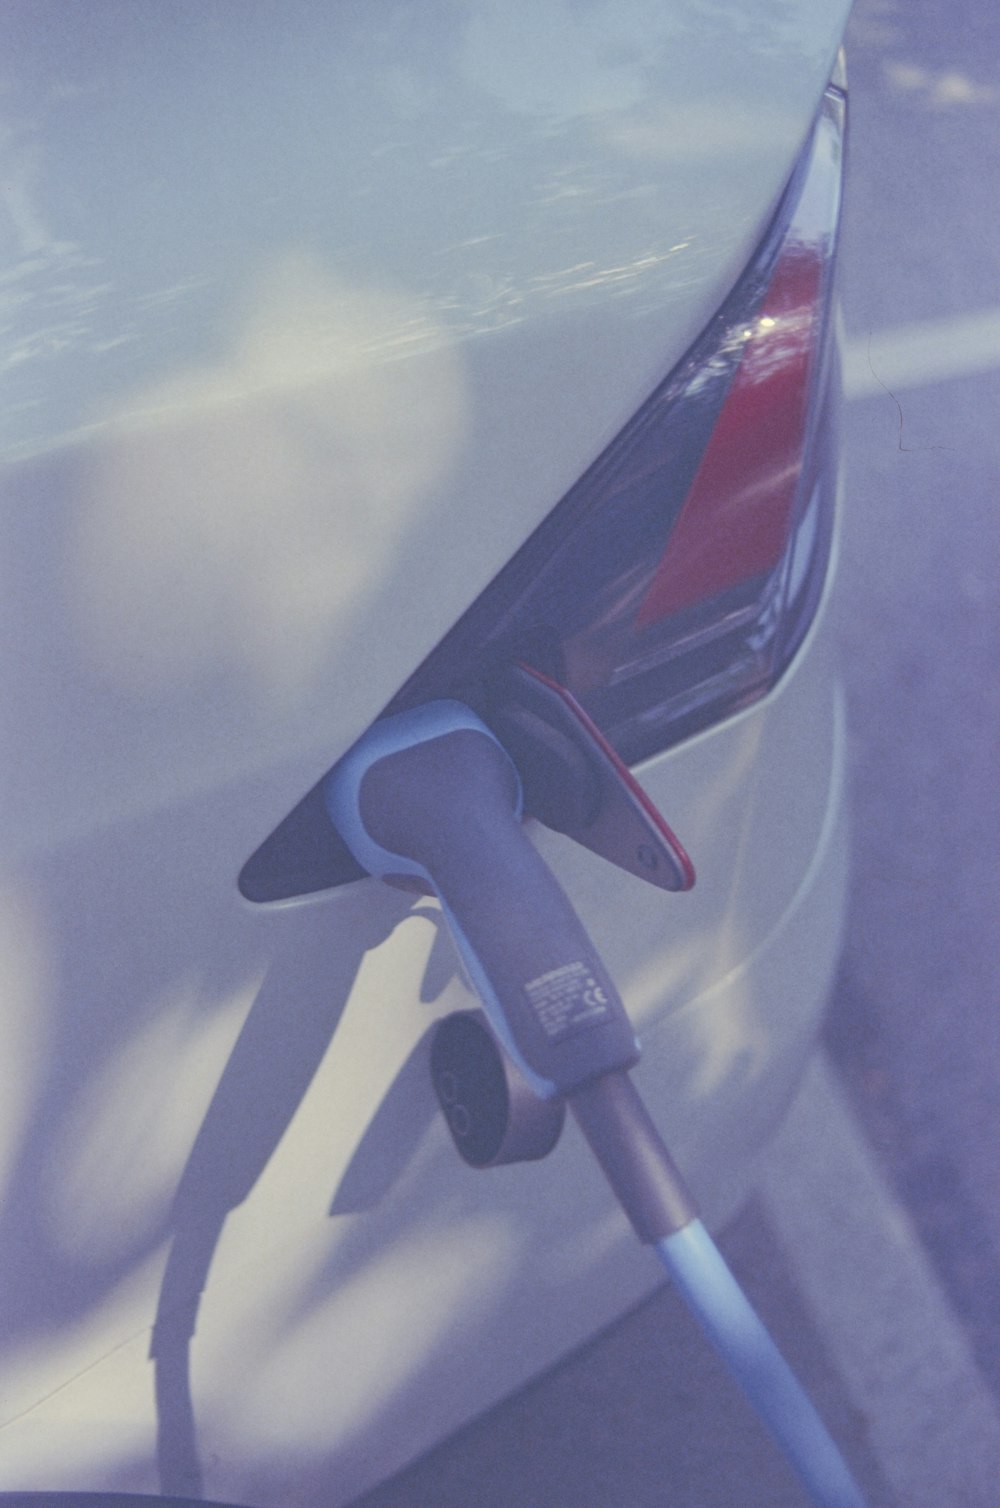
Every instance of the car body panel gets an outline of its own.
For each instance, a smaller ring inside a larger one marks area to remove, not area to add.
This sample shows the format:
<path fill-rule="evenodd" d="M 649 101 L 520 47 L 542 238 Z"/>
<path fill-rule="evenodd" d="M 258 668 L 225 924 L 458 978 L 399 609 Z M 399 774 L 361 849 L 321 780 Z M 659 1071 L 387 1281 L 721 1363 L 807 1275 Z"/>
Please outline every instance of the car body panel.
<path fill-rule="evenodd" d="M 434 907 L 365 882 L 288 910 L 249 907 L 235 888 L 241 863 L 372 719 L 682 354 L 738 275 L 772 213 L 825 85 L 848 7 L 823 4 L 396 4 L 378 19 L 363 5 L 57 2 L 7 5 L 6 262 L 2 285 L 13 332 L 0 539 L 5 865 L 1 914 L 4 1449 L 0 1486 L 195 1491 L 197 1443 L 209 1495 L 265 1503 L 344 1502 L 625 1309 L 657 1280 L 569 1135 L 547 1164 L 478 1175 L 461 1166 L 435 1117 L 424 1054 L 432 1021 L 471 1002 Z M 642 767 L 640 777 L 693 856 L 700 880 L 691 896 L 667 897 L 539 829 L 534 834 L 603 950 L 648 1050 L 639 1075 L 713 1222 L 731 1213 L 809 1052 L 835 952 L 843 885 L 839 714 L 822 619 L 777 690 L 755 707 Z"/>
<path fill-rule="evenodd" d="M 151 1348 L 160 1357 L 159 1426 L 173 1492 L 193 1489 L 195 1442 L 186 1408 L 193 1395 L 197 1449 L 211 1496 L 268 1505 L 345 1503 L 622 1313 L 662 1279 L 655 1261 L 635 1241 L 572 1125 L 548 1161 L 477 1172 L 461 1164 L 434 1103 L 426 1055 L 434 1020 L 473 1003 L 436 907 L 363 880 L 320 904 L 253 914 L 204 863 L 180 896 L 176 868 L 162 865 L 155 820 L 51 857 L 18 891 L 21 1015 L 7 1029 L 40 1035 L 87 1003 L 57 1080 L 22 1096 L 35 1162 L 8 1185 L 9 1214 L 33 1231 L 9 1271 L 21 1312 L 6 1345 L 3 1486 L 157 1489 Z M 534 834 L 573 896 L 617 980 L 645 1047 L 636 1078 L 712 1225 L 725 1221 L 746 1194 L 756 1156 L 791 1099 L 812 1047 L 837 950 L 846 876 L 843 817 L 844 729 L 824 618 L 776 692 L 743 715 L 642 767 L 643 785 L 665 809 L 683 812 L 700 858 L 699 890 L 673 897 L 626 877 L 608 892 L 606 865 L 552 835 Z M 80 919 L 63 933 L 65 984 L 45 975 L 46 929 L 60 914 Z M 211 828 L 192 812 L 177 834 L 191 854 L 211 844 Z M 125 897 L 112 878 L 125 845 L 133 859 Z"/>
<path fill-rule="evenodd" d="M 265 834 L 376 713 L 665 374 L 725 295 L 759 238 L 808 129 L 836 49 L 846 6 L 809 5 L 480 5 L 458 22 L 452 4 L 400 5 L 376 27 L 360 6 L 165 4 L 155 12 L 104 0 L 72 15 L 59 3 L 8 6 L 9 266 L 5 281 L 14 324 L 5 455 L 25 458 L 4 486 L 5 599 L 17 652 L 1 686 L 16 732 L 4 825 L 14 846 L 172 800 L 282 759 L 294 762 L 276 807 L 260 813 Z"/>

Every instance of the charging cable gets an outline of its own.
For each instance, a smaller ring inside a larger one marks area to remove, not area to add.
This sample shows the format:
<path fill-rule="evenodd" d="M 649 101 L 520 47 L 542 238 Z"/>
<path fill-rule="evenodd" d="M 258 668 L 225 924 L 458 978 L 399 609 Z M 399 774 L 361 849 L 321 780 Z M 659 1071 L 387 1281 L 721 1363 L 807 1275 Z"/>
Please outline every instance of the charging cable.
<path fill-rule="evenodd" d="M 628 1074 L 640 1052 L 624 1006 L 581 921 L 522 826 L 522 785 L 516 766 L 492 731 L 463 703 L 439 700 L 377 722 L 329 775 L 324 794 L 329 815 L 358 862 L 373 876 L 436 892 L 495 1035 L 540 1099 L 565 1098 L 639 1238 L 653 1247 L 678 1289 L 820 1508 L 865 1508 L 863 1496 L 818 1414 L 731 1274 L 698 1215 L 697 1207 Z"/>

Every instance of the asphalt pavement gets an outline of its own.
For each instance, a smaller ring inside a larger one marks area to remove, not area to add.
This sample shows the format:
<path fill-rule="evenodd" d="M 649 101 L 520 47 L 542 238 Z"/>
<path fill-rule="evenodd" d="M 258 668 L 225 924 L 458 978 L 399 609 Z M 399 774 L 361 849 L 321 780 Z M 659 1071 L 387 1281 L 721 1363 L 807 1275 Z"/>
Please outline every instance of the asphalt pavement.
<path fill-rule="evenodd" d="M 848 36 L 852 150 L 841 271 L 847 337 L 845 439 L 849 475 L 836 610 L 850 717 L 854 860 L 848 929 L 823 1050 L 804 1094 L 770 1157 L 759 1195 L 721 1240 L 726 1254 L 849 1455 L 875 1508 L 989 1508 L 1000 1500 L 1000 786 L 1000 230 L 1000 9 L 971 0 L 858 0 Z M 357 1508 L 653 1508 L 798 1508 L 807 1500 L 668 1288 L 563 1365 L 364 1498 Z"/>

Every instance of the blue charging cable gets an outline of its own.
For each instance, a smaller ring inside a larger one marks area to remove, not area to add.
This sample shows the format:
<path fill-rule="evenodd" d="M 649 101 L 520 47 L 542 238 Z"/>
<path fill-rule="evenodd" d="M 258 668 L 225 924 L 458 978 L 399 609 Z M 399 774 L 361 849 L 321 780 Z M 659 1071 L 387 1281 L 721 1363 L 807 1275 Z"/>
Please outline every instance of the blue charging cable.
<path fill-rule="evenodd" d="M 467 706 L 442 700 L 377 722 L 328 777 L 324 796 L 331 819 L 361 865 L 372 875 L 423 885 L 436 892 L 497 1038 L 539 1099 L 565 1098 L 640 1240 L 653 1247 L 706 1333 L 784 1451 L 819 1508 L 865 1508 L 863 1496 L 819 1416 L 733 1277 L 700 1220 L 696 1205 L 629 1076 L 640 1051 L 620 997 L 575 911 L 521 826 L 522 786 L 516 767 L 496 737 Z"/>
<path fill-rule="evenodd" d="M 815 1408 L 740 1287 L 701 1221 L 696 1219 L 655 1244 L 655 1250 L 692 1313 L 791 1463 L 815 1502 L 826 1508 L 865 1508 L 864 1498 Z"/>

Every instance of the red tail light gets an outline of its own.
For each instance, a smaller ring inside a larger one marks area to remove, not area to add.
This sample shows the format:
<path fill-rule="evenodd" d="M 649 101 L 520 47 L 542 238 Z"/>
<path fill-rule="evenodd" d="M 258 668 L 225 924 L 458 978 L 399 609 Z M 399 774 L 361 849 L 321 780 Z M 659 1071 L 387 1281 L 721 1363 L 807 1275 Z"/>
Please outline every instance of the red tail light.
<path fill-rule="evenodd" d="M 769 232 L 729 299 L 689 353 L 403 690 L 403 702 L 420 695 L 457 651 L 465 670 L 507 654 L 529 660 L 569 688 L 626 762 L 636 763 L 765 695 L 786 669 L 812 621 L 825 580 L 836 485 L 835 412 L 838 388 L 831 320 L 834 257 L 841 196 L 844 97 L 831 86 Z"/>
<path fill-rule="evenodd" d="M 692 485 L 635 620 L 640 629 L 776 567 L 786 549 L 803 461 L 813 361 L 818 354 L 823 284 L 823 260 L 816 246 L 792 242 L 779 258 L 757 317 L 745 332 L 746 347 Z"/>

